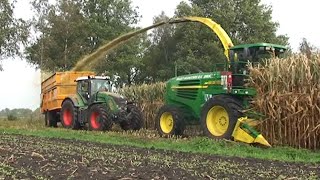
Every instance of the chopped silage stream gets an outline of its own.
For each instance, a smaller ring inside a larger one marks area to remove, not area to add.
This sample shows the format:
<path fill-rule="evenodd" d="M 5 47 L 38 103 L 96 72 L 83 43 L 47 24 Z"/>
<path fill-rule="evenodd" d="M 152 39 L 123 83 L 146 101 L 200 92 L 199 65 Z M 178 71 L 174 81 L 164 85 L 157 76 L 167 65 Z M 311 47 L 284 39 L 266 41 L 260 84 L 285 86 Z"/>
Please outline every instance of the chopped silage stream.
<path fill-rule="evenodd" d="M 141 29 L 124 34 L 104 44 L 97 49 L 97 50 L 90 54 L 77 61 L 76 65 L 73 67 L 71 71 L 75 71 L 88 70 L 95 64 L 102 59 L 113 50 L 120 46 L 122 44 L 126 42 L 134 37 L 147 31 L 154 28 L 167 24 L 173 24 L 187 22 L 191 22 L 191 20 L 189 20 L 181 18 L 175 18 L 177 19 L 172 19 L 168 21 L 163 21 Z"/>

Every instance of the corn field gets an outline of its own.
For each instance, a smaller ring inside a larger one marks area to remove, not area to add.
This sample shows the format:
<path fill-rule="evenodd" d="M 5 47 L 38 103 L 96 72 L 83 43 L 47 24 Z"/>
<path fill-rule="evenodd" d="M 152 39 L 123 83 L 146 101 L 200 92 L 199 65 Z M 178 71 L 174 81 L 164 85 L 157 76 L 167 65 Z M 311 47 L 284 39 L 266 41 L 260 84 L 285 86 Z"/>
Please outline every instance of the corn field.
<path fill-rule="evenodd" d="M 258 111 L 266 115 L 266 117 L 260 127 L 263 134 L 272 144 L 285 145 L 302 148 L 316 149 L 320 149 L 320 63 L 320 55 L 315 55 L 309 59 L 305 56 L 299 55 L 295 55 L 284 59 L 276 59 L 268 60 L 264 67 L 251 68 L 250 80 L 249 84 L 257 89 L 258 95 L 253 102 L 253 107 Z"/>
<path fill-rule="evenodd" d="M 161 83 L 149 84 L 145 84 L 137 86 L 126 87 L 120 90 L 120 94 L 124 95 L 126 97 L 130 100 L 137 102 L 143 113 L 145 118 L 145 128 L 151 129 L 155 128 L 155 120 L 158 109 L 163 105 L 164 101 L 164 99 L 165 83 L 159 82 Z"/>

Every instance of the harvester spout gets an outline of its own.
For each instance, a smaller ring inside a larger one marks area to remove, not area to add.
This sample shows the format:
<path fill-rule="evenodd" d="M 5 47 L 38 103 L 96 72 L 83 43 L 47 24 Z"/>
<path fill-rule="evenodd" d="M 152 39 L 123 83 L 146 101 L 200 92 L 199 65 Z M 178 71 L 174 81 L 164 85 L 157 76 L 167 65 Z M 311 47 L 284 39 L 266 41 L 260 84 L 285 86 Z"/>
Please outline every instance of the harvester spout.
<path fill-rule="evenodd" d="M 255 143 L 270 147 L 272 147 L 271 146 L 267 140 L 257 131 L 251 126 L 255 126 L 257 124 L 255 120 L 249 119 L 246 117 L 242 117 L 240 118 L 239 118 L 232 135 L 235 141 L 238 141 L 250 144 Z"/>

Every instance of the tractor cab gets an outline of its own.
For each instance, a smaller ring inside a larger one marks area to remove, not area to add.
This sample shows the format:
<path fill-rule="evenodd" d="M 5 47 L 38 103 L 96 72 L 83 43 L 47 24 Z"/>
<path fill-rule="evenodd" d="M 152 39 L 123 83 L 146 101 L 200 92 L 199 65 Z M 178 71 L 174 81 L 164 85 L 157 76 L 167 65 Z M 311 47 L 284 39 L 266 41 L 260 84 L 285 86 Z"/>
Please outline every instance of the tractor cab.
<path fill-rule="evenodd" d="M 110 77 L 106 76 L 88 76 L 86 77 L 81 77 L 76 79 L 77 85 L 77 91 L 80 96 L 87 101 L 95 97 L 98 92 L 103 92 L 103 91 L 107 92 L 111 92 L 112 88 L 111 84 Z"/>
<path fill-rule="evenodd" d="M 279 57 L 283 56 L 287 48 L 284 46 L 279 45 L 275 44 L 265 43 L 259 43 L 255 44 L 246 44 L 234 46 L 233 47 L 229 49 L 229 56 L 230 60 L 229 65 L 229 69 L 232 73 L 232 78 L 233 86 L 238 86 L 240 87 L 244 85 L 244 79 L 249 74 L 247 66 L 248 62 L 252 64 L 254 66 L 258 64 L 262 64 L 263 63 L 265 59 L 267 59 L 275 57 Z"/>

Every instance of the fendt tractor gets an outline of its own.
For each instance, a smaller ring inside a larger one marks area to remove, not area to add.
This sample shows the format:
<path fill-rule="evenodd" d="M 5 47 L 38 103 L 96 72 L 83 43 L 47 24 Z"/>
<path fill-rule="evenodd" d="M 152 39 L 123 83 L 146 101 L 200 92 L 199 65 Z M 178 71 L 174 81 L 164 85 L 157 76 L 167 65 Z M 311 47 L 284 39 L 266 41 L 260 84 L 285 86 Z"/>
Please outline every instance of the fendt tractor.
<path fill-rule="evenodd" d="M 57 123 L 60 121 L 64 128 L 75 129 L 79 129 L 85 127 L 87 124 L 89 130 L 105 131 L 111 129 L 113 124 L 118 123 L 123 130 L 138 130 L 142 128 L 144 123 L 142 114 L 140 110 L 133 102 L 129 102 L 123 97 L 112 92 L 112 85 L 109 76 L 95 76 L 93 72 L 79 72 L 57 72 L 53 75 L 42 82 L 42 87 L 41 91 L 42 97 L 41 110 L 45 115 L 45 125 L 49 127 L 57 127 Z"/>
<path fill-rule="evenodd" d="M 166 85 L 165 101 L 165 105 L 161 107 L 157 115 L 156 124 L 157 129 L 160 135 L 164 136 L 177 135 L 182 135 L 186 125 L 200 124 L 204 132 L 208 137 L 220 139 L 223 138 L 253 144 L 261 144 L 266 146 L 270 146 L 267 140 L 258 132 L 252 127 L 258 123 L 254 119 L 257 113 L 251 112 L 251 113 L 242 111 L 249 108 L 251 99 L 256 95 L 256 89 L 245 86 L 245 81 L 248 77 L 249 73 L 247 63 L 261 63 L 263 59 L 278 56 L 286 51 L 286 47 L 279 45 L 267 43 L 247 44 L 234 46 L 230 38 L 220 25 L 208 18 L 194 17 L 185 17 L 186 20 L 200 22 L 210 27 L 218 36 L 224 47 L 227 60 L 222 66 L 222 70 L 218 71 L 218 64 L 214 67 L 212 72 L 192 74 L 175 77 L 169 80 Z"/>

